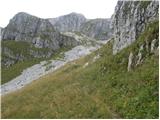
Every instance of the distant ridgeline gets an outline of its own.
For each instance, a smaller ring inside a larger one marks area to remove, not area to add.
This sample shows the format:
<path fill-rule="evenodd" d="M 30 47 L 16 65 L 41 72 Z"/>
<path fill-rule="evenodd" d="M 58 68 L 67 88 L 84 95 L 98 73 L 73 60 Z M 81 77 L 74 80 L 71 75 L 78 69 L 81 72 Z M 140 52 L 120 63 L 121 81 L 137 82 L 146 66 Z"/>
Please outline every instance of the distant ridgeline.
<path fill-rule="evenodd" d="M 110 26 L 110 19 L 86 19 L 82 14 L 72 13 L 67 15 L 66 15 L 55 18 L 48 19 L 53 25 L 55 29 L 61 32 L 77 32 L 82 33 L 92 38 L 98 39 L 101 40 L 106 40 L 110 38 L 112 34 L 112 32 Z"/>
<path fill-rule="evenodd" d="M 69 32 L 74 32 L 79 35 L 84 34 L 94 39 L 98 39 L 105 40 L 110 38 L 112 34 L 110 27 L 109 29 L 110 20 L 106 19 L 102 19 L 88 20 L 82 15 L 81 14 L 73 13 L 67 15 L 61 16 L 57 18 L 43 19 L 33 16 L 23 12 L 21 12 L 17 14 L 10 20 L 9 24 L 3 29 L 2 37 L 1 35 L 2 41 L 2 66 L 9 66 L 14 64 L 18 62 L 19 61 L 23 61 L 28 59 L 37 58 L 47 58 L 53 55 L 57 51 L 61 48 L 67 47 L 69 48 L 82 44 L 73 37 L 62 34 L 60 33 Z"/>

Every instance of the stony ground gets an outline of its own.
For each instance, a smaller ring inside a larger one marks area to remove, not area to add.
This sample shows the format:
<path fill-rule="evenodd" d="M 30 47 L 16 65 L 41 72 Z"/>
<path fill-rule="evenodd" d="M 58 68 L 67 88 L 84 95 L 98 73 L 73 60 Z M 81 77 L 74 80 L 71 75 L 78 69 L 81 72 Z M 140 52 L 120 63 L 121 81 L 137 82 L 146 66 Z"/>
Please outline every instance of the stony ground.
<path fill-rule="evenodd" d="M 14 91 L 20 89 L 26 85 L 30 83 L 35 80 L 39 80 L 37 79 L 44 75 L 54 71 L 61 67 L 67 63 L 71 61 L 75 60 L 81 57 L 89 54 L 93 51 L 99 48 L 100 46 L 98 45 L 96 46 L 79 46 L 75 47 L 72 49 L 64 53 L 64 57 L 63 59 L 55 60 L 43 61 L 38 64 L 36 64 L 24 70 L 23 71 L 21 74 L 9 82 L 2 85 L 1 86 L 1 95 L 3 95 Z"/>

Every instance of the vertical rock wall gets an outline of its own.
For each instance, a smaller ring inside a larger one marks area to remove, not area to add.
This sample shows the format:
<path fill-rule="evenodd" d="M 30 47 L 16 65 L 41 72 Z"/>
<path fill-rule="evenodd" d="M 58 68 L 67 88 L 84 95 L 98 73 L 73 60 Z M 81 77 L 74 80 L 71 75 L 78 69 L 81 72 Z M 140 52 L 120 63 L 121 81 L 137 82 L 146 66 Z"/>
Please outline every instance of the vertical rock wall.
<path fill-rule="evenodd" d="M 153 21 L 159 18 L 159 1 L 118 1 L 115 11 L 112 17 L 112 26 L 114 33 L 114 39 L 113 54 L 115 54 L 122 49 L 126 47 L 135 41 L 140 34 L 142 32 L 143 32 L 147 24 L 148 23 Z"/>

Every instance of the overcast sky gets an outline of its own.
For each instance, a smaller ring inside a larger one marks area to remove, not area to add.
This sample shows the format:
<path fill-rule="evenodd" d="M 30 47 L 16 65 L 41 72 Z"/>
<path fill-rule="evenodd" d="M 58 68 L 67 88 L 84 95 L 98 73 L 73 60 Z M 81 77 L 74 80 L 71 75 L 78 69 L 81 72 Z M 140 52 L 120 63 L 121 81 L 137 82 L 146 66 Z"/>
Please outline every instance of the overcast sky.
<path fill-rule="evenodd" d="M 45 18 L 51 18 L 56 17 L 67 14 L 73 12 L 75 12 L 83 14 L 85 17 L 90 19 L 95 18 L 109 18 L 113 14 L 115 6 L 116 6 L 117 0 L 0 0 L 0 5 L 1 3 L 0 10 L 0 25 L 1 27 L 5 27 L 9 22 L 9 21 L 16 13 L 21 12 L 26 12 L 30 14 L 34 15 L 38 17 Z"/>

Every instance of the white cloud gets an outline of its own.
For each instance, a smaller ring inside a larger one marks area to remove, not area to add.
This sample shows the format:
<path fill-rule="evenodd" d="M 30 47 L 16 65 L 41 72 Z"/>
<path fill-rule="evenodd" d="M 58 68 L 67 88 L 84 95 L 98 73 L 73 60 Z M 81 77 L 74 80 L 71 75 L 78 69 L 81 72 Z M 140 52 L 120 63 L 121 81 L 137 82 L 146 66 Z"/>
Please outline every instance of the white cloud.
<path fill-rule="evenodd" d="M 11 19 L 16 13 L 21 12 L 26 12 L 33 15 L 43 18 L 50 18 L 57 17 L 61 15 L 67 14 L 73 12 L 82 13 L 87 18 L 109 18 L 113 14 L 115 6 L 117 2 L 117 0 L 0 0 L 0 5 L 1 3 L 0 10 L 0 25 L 1 27 L 5 27 L 8 23 L 10 18 Z"/>

